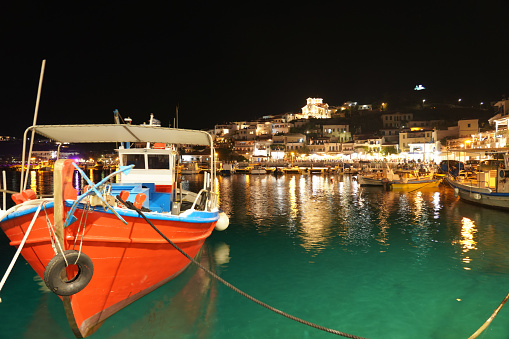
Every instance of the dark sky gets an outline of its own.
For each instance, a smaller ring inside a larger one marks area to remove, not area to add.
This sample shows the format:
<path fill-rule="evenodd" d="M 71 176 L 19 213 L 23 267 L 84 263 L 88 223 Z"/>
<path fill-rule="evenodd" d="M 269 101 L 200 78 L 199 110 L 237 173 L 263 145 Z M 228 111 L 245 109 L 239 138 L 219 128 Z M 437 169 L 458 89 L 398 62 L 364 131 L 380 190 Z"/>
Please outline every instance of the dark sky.
<path fill-rule="evenodd" d="M 370 103 L 389 93 L 411 94 L 415 85 L 423 83 L 429 93 L 446 98 L 460 97 L 471 102 L 495 100 L 509 94 L 507 39 L 509 35 L 507 21 L 508 5 L 503 2 L 406 2 L 393 5 L 379 1 L 377 5 L 361 1 L 335 1 L 333 5 L 299 4 L 283 5 L 276 2 L 239 2 L 234 6 L 212 1 L 187 1 L 179 6 L 169 2 L 165 5 L 139 1 L 68 2 L 64 5 L 48 4 L 41 1 L 13 1 L 0 9 L 0 65 L 1 71 L 0 110 L 4 123 L 0 124 L 0 135 L 20 135 L 32 123 L 42 59 L 47 60 L 38 119 L 39 124 L 62 123 L 113 123 L 113 109 L 118 109 L 123 117 L 131 116 L 136 124 L 147 121 L 151 112 L 166 125 L 175 118 L 175 107 L 179 104 L 179 120 L 181 128 L 206 128 L 225 121 L 257 118 L 263 115 L 299 112 L 308 97 L 321 97 L 330 105 L 339 105 L 348 100 Z M 9 117 L 17 120 L 6 124 Z"/>

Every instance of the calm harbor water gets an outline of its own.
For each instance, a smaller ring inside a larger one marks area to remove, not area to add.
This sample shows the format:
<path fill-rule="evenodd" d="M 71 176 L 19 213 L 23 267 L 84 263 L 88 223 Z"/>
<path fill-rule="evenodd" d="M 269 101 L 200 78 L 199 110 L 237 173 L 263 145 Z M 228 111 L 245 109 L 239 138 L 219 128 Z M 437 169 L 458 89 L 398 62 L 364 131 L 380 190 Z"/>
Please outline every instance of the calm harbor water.
<path fill-rule="evenodd" d="M 277 178 L 270 176 L 235 175 L 230 177 L 218 177 L 221 208 L 230 216 L 230 226 L 225 232 L 214 232 L 207 241 L 201 260 L 225 280 L 262 301 L 283 311 L 320 325 L 348 333 L 374 339 L 417 338 L 467 338 L 485 322 L 509 291 L 509 236 L 508 213 L 467 204 L 454 197 L 453 190 L 447 186 L 412 192 L 385 191 L 376 187 L 360 187 L 355 179 L 349 176 L 289 175 Z M 332 338 L 332 335 L 282 317 L 252 302 L 212 279 L 200 270 L 192 267 L 179 277 L 109 318 L 91 338 Z M 59 297 L 49 292 L 24 260 L 20 258 L 0 295 L 0 338 L 72 338 Z M 504 308 L 479 338 L 509 338 L 509 309 Z M 0 274 L 4 273 L 15 251 L 9 244 L 4 234 L 0 232 Z M 43 191 L 51 188 L 49 173 L 31 175 L 32 187 Z M 185 176 L 184 188 L 202 187 L 202 176 Z M 8 172 L 8 186 L 17 187 L 17 172 Z"/>

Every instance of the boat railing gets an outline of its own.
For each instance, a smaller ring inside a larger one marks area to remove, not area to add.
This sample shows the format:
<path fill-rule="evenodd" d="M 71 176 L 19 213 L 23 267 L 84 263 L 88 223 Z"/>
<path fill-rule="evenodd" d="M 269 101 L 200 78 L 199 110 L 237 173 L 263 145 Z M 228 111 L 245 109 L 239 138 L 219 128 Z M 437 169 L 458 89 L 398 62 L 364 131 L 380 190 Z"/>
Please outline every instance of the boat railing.
<path fill-rule="evenodd" d="M 191 210 L 194 210 L 196 206 L 200 206 L 204 210 L 210 211 L 213 207 L 217 205 L 217 203 L 218 195 L 204 188 L 199 191 L 195 199 L 191 208 Z"/>

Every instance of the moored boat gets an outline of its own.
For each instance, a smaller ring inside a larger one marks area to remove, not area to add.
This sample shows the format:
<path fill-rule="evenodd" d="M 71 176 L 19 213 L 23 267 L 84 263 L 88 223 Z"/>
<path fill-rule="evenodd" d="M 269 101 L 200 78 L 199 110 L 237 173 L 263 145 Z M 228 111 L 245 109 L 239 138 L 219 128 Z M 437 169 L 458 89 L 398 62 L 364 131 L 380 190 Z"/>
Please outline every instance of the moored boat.
<path fill-rule="evenodd" d="M 382 186 L 385 184 L 383 183 L 389 180 L 385 178 L 384 182 L 384 178 L 382 176 L 374 175 L 365 175 L 357 174 L 357 179 L 360 185 L 363 186 Z"/>
<path fill-rule="evenodd" d="M 454 176 L 450 174 L 446 176 L 445 180 L 450 186 L 454 188 L 455 194 L 463 200 L 473 203 L 489 207 L 505 209 L 509 209 L 509 170 L 507 167 L 509 160 L 508 154 L 504 154 L 504 161 L 500 160 L 495 170 L 490 170 L 478 172 L 474 175 L 466 176 L 460 175 Z M 507 165 L 503 166 L 504 162 Z"/>
<path fill-rule="evenodd" d="M 388 186 L 392 189 L 420 189 L 426 187 L 434 187 L 438 186 L 442 179 L 434 176 L 434 172 L 420 173 L 419 171 L 411 170 L 400 170 L 395 172 L 395 177 L 397 174 L 397 177 L 389 178 Z"/>
<path fill-rule="evenodd" d="M 150 126 L 112 124 L 108 125 L 62 125 L 30 126 L 25 133 L 25 141 L 28 132 L 33 132 L 62 143 L 113 142 L 159 144 L 158 148 L 118 148 L 120 169 L 97 183 L 91 182 L 80 168 L 70 159 L 56 160 L 53 171 L 54 189 L 52 198 L 38 199 L 32 190 L 24 190 L 23 179 L 26 173 L 22 173 L 22 192 L 12 195 L 16 205 L 1 214 L 0 226 L 18 251 L 45 282 L 49 289 L 61 298 L 69 324 L 76 337 L 86 337 L 96 331 L 106 319 L 124 307 L 174 278 L 186 269 L 190 262 L 179 249 L 194 258 L 198 255 L 206 239 L 214 229 L 224 229 L 228 224 L 227 216 L 218 209 L 216 192 L 213 140 L 207 132 Z M 203 187 L 198 193 L 180 189 L 176 166 L 177 144 L 208 146 L 211 150 L 210 171 L 205 174 Z M 73 186 L 76 170 L 90 186 L 80 194 Z"/>
<path fill-rule="evenodd" d="M 282 168 L 282 171 L 286 174 L 300 174 L 302 173 L 302 169 L 297 166 L 293 166 L 295 167 L 286 167 Z"/>
<path fill-rule="evenodd" d="M 267 172 L 267 170 L 263 167 L 260 165 L 254 165 L 250 170 L 250 174 L 266 174 Z"/>

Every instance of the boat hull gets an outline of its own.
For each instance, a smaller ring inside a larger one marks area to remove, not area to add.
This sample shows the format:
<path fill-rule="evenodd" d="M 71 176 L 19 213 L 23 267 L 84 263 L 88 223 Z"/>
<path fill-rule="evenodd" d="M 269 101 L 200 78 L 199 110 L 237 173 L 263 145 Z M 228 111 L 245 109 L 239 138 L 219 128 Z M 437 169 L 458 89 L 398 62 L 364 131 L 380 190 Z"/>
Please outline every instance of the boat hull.
<path fill-rule="evenodd" d="M 373 178 L 365 176 L 358 175 L 357 177 L 358 181 L 361 186 L 383 186 L 384 183 L 382 178 Z"/>
<path fill-rule="evenodd" d="M 485 188 L 462 184 L 449 177 L 446 177 L 446 180 L 449 185 L 455 189 L 455 194 L 465 201 L 489 207 L 503 209 L 509 209 L 509 193 L 497 193 L 488 188 Z"/>
<path fill-rule="evenodd" d="M 418 189 L 432 187 L 437 187 L 440 183 L 441 179 L 431 179 L 427 180 L 421 180 L 402 182 L 398 181 L 394 181 L 390 182 L 390 186 L 391 186 L 393 190 L 397 190 L 402 189 L 400 190 L 409 189 Z"/>
<path fill-rule="evenodd" d="M 79 207 L 74 214 L 78 220 L 64 229 L 64 250 L 81 248 L 83 252 L 91 258 L 94 266 L 94 272 L 89 284 L 81 291 L 68 297 L 62 297 L 67 317 L 76 337 L 85 337 L 91 334 L 111 315 L 179 275 L 191 263 L 186 257 L 165 240 L 143 219 L 130 210 L 116 209 L 127 222 L 127 226 L 110 212 L 105 212 L 102 207 L 87 213 Z M 205 240 L 211 233 L 218 219 L 214 212 L 192 211 L 189 217 L 172 218 L 152 217 L 150 212 L 146 214 L 156 227 L 186 253 L 193 258 L 198 255 Z M 52 202 L 37 217 L 21 253 L 25 259 L 43 280 L 45 268 L 55 255 L 50 238 L 46 216 L 53 223 L 54 218 Z M 12 213 L 1 222 L 0 226 L 9 238 L 13 247 L 19 245 L 31 222 L 35 211 L 35 207 Z M 86 215 L 87 220 L 82 243 L 79 227 L 80 219 Z M 69 211 L 71 205 L 66 205 L 65 212 Z M 68 272 L 68 280 L 74 275 Z"/>

